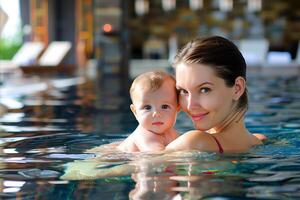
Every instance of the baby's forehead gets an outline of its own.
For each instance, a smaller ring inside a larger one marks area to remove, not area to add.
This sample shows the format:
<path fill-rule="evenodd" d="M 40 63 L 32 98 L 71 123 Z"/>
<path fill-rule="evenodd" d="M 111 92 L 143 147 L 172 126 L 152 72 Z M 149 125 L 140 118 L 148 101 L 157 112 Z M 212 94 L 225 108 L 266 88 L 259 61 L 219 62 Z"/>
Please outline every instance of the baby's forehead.
<path fill-rule="evenodd" d="M 137 85 L 133 91 L 133 93 L 137 93 L 135 92 L 142 93 L 150 93 L 158 91 L 162 89 L 162 88 L 167 89 L 174 90 L 172 89 L 176 88 L 176 82 L 169 78 L 165 78 L 161 83 L 157 84 L 150 81 L 145 80 L 141 82 Z"/>
<path fill-rule="evenodd" d="M 136 92 L 132 97 L 132 101 L 135 102 L 145 103 L 160 102 L 172 102 L 176 99 L 176 95 L 174 90 L 174 95 L 170 94 L 170 92 L 167 96 L 166 94 L 167 93 L 163 90 L 158 89 L 154 91 L 145 91 L 139 90 L 141 91 L 136 91 Z"/>
<path fill-rule="evenodd" d="M 154 94 L 156 92 L 145 94 L 147 93 L 141 94 L 135 94 L 132 98 L 132 103 L 136 105 L 141 104 L 177 104 L 178 102 L 177 95 L 175 92 L 172 94 L 165 95 L 165 94 L 162 90 L 162 92 Z"/>
<path fill-rule="evenodd" d="M 154 92 L 159 92 L 161 87 L 153 89 L 154 88 L 148 87 L 142 86 L 144 87 L 136 87 L 132 94 L 133 96 L 133 98 L 140 98 L 146 96 L 150 96 L 154 94 Z"/>

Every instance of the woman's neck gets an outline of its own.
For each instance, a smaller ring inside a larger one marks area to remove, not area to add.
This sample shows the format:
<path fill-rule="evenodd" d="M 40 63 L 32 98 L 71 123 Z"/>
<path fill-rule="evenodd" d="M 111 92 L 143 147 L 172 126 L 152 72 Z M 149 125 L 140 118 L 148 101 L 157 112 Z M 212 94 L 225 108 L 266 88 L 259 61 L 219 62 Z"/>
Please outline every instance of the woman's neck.
<path fill-rule="evenodd" d="M 244 123 L 244 117 L 245 111 L 244 109 L 242 110 L 236 111 L 229 114 L 222 123 L 215 127 L 214 127 L 207 131 L 212 134 L 218 133 L 223 134 L 226 132 L 236 132 L 236 130 L 240 131 L 241 132 L 245 132 L 246 130 Z"/>

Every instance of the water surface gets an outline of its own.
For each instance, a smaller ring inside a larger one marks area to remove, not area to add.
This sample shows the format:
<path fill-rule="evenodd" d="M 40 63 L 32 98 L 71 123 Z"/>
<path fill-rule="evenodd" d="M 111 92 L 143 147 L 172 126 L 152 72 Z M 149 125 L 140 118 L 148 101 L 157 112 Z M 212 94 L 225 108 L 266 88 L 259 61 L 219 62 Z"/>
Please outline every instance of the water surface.
<path fill-rule="evenodd" d="M 110 80 L 109 84 L 97 86 L 92 82 L 79 78 L 61 78 L 45 80 L 28 79 L 1 85 L 1 101 L 10 106 L 8 112 L 0 117 L 0 199 L 129 199 L 286 199 L 300 199 L 300 161 L 299 156 L 300 138 L 300 82 L 298 77 L 281 78 L 277 77 L 249 77 L 249 87 L 250 107 L 246 117 L 246 124 L 251 132 L 263 133 L 270 138 L 265 145 L 253 148 L 249 153 L 226 155 L 193 151 L 189 152 L 182 152 L 160 159 L 152 159 L 160 155 L 130 154 L 113 154 L 101 155 L 97 162 L 90 162 L 96 155 L 84 151 L 93 147 L 121 140 L 133 131 L 137 124 L 129 109 L 129 99 L 119 92 L 113 90 L 114 79 Z M 78 162 L 83 165 L 86 172 L 97 172 L 99 177 L 94 179 L 68 181 L 60 179 L 64 172 L 65 163 Z M 184 114 L 180 112 L 176 126 L 181 133 L 192 129 L 192 123 Z M 105 175 L 110 169 L 117 169 L 121 172 Z"/>

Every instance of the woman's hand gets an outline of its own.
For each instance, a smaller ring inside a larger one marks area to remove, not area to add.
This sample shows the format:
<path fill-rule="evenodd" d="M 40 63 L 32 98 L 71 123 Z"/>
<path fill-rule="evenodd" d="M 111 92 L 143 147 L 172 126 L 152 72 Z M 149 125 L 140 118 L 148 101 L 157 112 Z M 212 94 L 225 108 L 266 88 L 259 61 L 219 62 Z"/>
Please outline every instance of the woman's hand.
<path fill-rule="evenodd" d="M 254 136 L 261 141 L 264 141 L 268 139 L 265 135 L 257 133 L 253 134 L 253 136 Z"/>

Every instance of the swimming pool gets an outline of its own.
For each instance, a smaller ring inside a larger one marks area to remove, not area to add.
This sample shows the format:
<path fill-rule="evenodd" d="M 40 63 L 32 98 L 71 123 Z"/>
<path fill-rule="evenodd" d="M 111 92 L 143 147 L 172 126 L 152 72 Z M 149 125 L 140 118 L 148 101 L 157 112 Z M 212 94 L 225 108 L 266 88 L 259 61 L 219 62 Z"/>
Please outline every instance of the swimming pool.
<path fill-rule="evenodd" d="M 246 119 L 246 123 L 251 132 L 265 133 L 270 139 L 264 146 L 254 148 L 248 153 L 242 154 L 220 155 L 215 153 L 181 152 L 160 160 L 148 159 L 159 155 L 133 155 L 127 154 L 119 155 L 103 155 L 101 164 L 95 166 L 94 170 L 104 170 L 126 165 L 135 168 L 134 173 L 126 172 L 122 174 L 89 180 L 75 180 L 71 181 L 59 179 L 64 171 L 64 164 L 93 158 L 94 154 L 84 153 L 87 149 L 104 144 L 123 139 L 135 128 L 137 124 L 129 109 L 129 99 L 112 90 L 113 87 L 98 87 L 95 94 L 93 84 L 82 79 L 58 79 L 44 82 L 40 80 L 17 84 L 15 88 L 3 85 L 1 89 L 2 99 L 6 98 L 10 103 L 11 107 L 7 113 L 0 117 L 0 147 L 1 151 L 0 172 L 0 199 L 7 199 L 159 199 L 300 199 L 300 136 L 300 81 L 298 77 L 260 77 L 249 77 L 249 85 L 250 106 Z M 192 129 L 192 124 L 183 113 L 179 113 L 176 128 L 181 132 Z M 25 92 L 24 85 L 30 86 L 31 92 Z M 87 161 L 85 168 L 92 167 Z"/>

